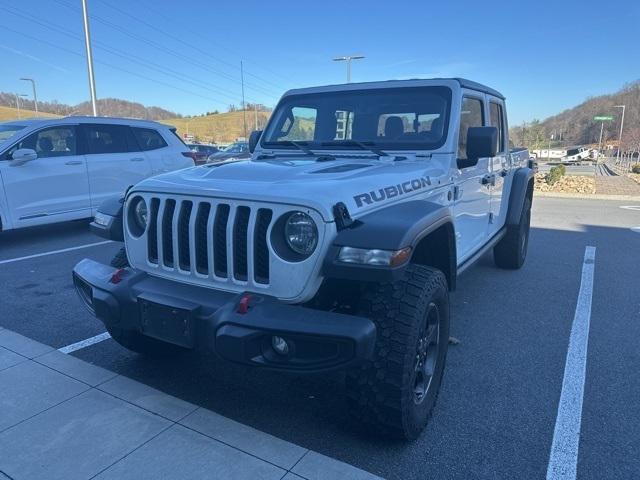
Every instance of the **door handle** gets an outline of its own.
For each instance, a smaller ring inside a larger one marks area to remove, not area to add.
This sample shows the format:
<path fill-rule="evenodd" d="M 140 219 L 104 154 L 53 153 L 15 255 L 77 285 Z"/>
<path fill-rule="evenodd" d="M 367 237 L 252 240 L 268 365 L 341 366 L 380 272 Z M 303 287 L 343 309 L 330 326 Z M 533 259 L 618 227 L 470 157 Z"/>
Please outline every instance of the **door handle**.
<path fill-rule="evenodd" d="M 71 160 L 66 162 L 65 165 L 81 165 L 83 162 L 79 160 Z"/>
<path fill-rule="evenodd" d="M 130 159 L 131 162 L 140 162 L 144 161 L 144 158 L 140 157 L 135 157 Z"/>

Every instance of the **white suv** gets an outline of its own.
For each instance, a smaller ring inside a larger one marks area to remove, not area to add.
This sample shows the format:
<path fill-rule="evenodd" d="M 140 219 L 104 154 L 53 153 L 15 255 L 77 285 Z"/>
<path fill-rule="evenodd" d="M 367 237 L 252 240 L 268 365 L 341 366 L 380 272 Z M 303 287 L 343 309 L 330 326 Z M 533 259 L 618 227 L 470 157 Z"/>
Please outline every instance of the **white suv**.
<path fill-rule="evenodd" d="M 175 128 L 150 121 L 113 118 L 85 117 L 69 117 L 59 119 L 24 120 L 0 124 L 0 230 L 6 230 L 91 217 L 105 199 L 124 194 L 127 188 L 152 175 L 194 166 L 193 154 L 175 133 Z"/>

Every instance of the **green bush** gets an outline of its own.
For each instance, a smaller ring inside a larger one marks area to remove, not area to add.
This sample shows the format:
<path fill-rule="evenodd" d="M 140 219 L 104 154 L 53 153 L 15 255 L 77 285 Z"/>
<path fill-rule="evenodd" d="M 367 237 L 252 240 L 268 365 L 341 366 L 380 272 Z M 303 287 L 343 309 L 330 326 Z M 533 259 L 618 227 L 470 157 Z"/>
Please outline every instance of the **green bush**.
<path fill-rule="evenodd" d="M 545 182 L 549 185 L 553 185 L 566 173 L 566 169 L 563 165 L 559 165 L 551 168 L 549 172 L 545 177 Z"/>
<path fill-rule="evenodd" d="M 640 174 L 640 163 L 638 163 L 632 166 L 632 173 L 639 174 Z"/>

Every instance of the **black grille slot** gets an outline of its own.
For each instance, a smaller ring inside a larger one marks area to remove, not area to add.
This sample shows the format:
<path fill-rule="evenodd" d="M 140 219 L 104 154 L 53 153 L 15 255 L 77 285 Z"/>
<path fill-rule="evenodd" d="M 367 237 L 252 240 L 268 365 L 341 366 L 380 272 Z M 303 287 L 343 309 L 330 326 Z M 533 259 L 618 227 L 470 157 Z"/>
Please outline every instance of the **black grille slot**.
<path fill-rule="evenodd" d="M 193 203 L 190 201 L 186 201 L 181 204 L 178 220 L 178 239 L 179 261 L 179 265 L 182 270 L 190 270 L 191 265 L 190 260 L 189 229 L 189 224 Z"/>
<path fill-rule="evenodd" d="M 248 241 L 247 236 L 248 226 L 250 211 L 249 207 L 242 206 L 237 208 L 234 224 L 233 233 L 233 249 L 234 271 L 234 275 L 236 279 L 243 281 L 247 281 L 247 245 Z"/>
<path fill-rule="evenodd" d="M 163 256 L 163 261 L 166 266 L 173 267 L 174 263 L 173 240 L 172 225 L 176 204 L 175 200 L 168 199 L 165 204 L 164 213 L 162 223 L 162 234 Z"/>
<path fill-rule="evenodd" d="M 226 232 L 230 209 L 229 205 L 222 204 L 218 206 L 214 223 L 214 266 L 215 274 L 220 277 L 227 277 L 227 257 L 226 236 Z"/>
<path fill-rule="evenodd" d="M 196 268 L 197 272 L 204 275 L 208 275 L 209 271 L 208 263 L 207 232 L 208 219 L 210 212 L 212 206 L 208 203 L 200 203 L 197 211 L 195 223 L 195 246 Z"/>
<path fill-rule="evenodd" d="M 267 231 L 272 219 L 272 211 L 267 209 L 259 209 L 256 218 L 256 224 L 254 232 L 254 278 L 257 283 L 265 284 L 269 284 L 269 252 L 267 244 Z"/>
<path fill-rule="evenodd" d="M 148 247 L 148 259 L 150 263 L 158 264 L 157 226 L 157 222 L 159 203 L 159 199 L 153 198 L 150 203 L 149 220 L 149 225 L 147 237 Z"/>

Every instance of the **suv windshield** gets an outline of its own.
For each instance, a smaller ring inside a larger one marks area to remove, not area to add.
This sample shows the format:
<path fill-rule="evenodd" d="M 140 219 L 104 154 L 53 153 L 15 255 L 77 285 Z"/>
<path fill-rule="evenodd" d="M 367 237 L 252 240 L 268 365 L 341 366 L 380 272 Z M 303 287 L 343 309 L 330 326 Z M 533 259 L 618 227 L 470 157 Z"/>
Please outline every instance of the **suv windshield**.
<path fill-rule="evenodd" d="M 260 144 L 267 148 L 296 148 L 295 143 L 303 144 L 313 149 L 362 148 L 358 143 L 383 149 L 400 150 L 427 150 L 439 148 L 444 143 L 447 133 L 451 99 L 451 91 L 448 87 L 434 86 L 356 90 L 295 95 L 284 98 L 278 106 Z"/>
<path fill-rule="evenodd" d="M 25 128 L 25 126 L 17 125 L 0 125 L 0 143 L 12 137 L 19 131 Z"/>

